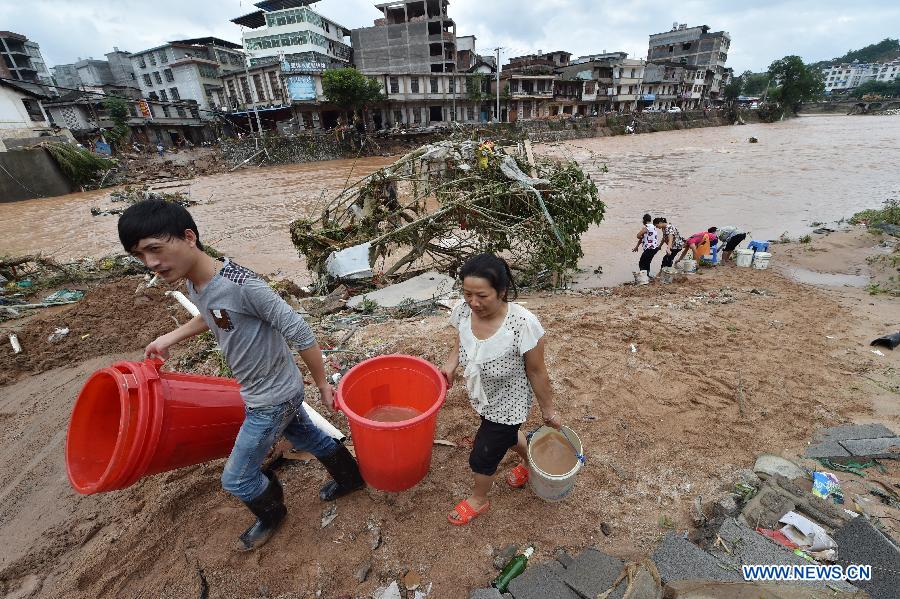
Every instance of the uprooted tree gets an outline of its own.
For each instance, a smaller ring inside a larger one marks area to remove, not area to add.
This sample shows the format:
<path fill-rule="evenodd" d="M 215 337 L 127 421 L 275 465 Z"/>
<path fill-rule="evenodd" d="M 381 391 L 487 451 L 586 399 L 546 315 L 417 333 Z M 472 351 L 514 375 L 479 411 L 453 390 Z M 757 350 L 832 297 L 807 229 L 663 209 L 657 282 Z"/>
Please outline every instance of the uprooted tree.
<path fill-rule="evenodd" d="M 504 255 L 526 285 L 562 284 L 583 254 L 579 238 L 591 225 L 602 222 L 605 206 L 598 198 L 596 184 L 574 163 L 544 159 L 536 162 L 519 152 L 497 148 L 491 143 L 445 141 L 421 147 L 346 189 L 323 207 L 317 218 L 296 220 L 291 226 L 292 240 L 307 261 L 308 268 L 322 277 L 327 277 L 326 259 L 334 252 L 369 243 L 369 265 L 385 277 L 400 279 L 433 269 L 455 276 L 465 259 L 481 251 Z"/>

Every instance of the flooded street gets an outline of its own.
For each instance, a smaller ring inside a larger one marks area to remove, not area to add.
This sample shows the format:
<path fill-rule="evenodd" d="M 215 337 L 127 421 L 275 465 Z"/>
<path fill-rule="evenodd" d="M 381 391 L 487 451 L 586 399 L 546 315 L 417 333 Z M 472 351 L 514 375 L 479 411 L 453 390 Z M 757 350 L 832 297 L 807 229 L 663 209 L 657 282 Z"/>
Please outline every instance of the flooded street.
<path fill-rule="evenodd" d="M 643 212 L 666 216 L 685 236 L 713 225 L 735 225 L 751 231 L 754 238 L 773 239 L 784 233 L 794 237 L 810 232 L 813 222 L 832 223 L 865 208 L 874 208 L 900 191 L 900 117 L 874 117 L 810 116 L 775 124 L 708 128 L 640 135 L 588 139 L 536 147 L 539 152 L 577 159 L 595 180 L 608 210 L 604 222 L 584 235 L 583 273 L 576 279 L 579 285 L 613 285 L 630 279 L 638 258 L 631 251 Z M 262 273 L 304 278 L 304 266 L 291 242 L 288 228 L 291 221 L 310 212 L 350 183 L 393 161 L 388 158 L 368 158 L 265 168 L 197 178 L 189 183 L 190 196 L 202 204 L 191 209 L 205 241 L 247 266 Z M 116 216 L 90 216 L 90 206 L 111 207 L 108 190 L 0 205 L 0 255 L 42 251 L 64 259 L 120 251 L 115 231 Z M 747 142 L 752 135 L 760 140 L 756 145 Z M 601 275 L 592 274 L 600 266 Z"/>

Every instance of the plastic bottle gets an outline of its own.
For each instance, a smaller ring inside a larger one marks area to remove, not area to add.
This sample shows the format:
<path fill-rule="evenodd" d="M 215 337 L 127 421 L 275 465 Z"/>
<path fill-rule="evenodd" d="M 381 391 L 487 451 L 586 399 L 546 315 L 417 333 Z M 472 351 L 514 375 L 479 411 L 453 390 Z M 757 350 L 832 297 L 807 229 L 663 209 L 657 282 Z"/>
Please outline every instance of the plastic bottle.
<path fill-rule="evenodd" d="M 511 581 L 520 575 L 526 569 L 528 560 L 532 556 L 534 549 L 528 546 L 521 555 L 518 555 L 508 562 L 496 579 L 490 585 L 502 593 L 506 592 Z"/>

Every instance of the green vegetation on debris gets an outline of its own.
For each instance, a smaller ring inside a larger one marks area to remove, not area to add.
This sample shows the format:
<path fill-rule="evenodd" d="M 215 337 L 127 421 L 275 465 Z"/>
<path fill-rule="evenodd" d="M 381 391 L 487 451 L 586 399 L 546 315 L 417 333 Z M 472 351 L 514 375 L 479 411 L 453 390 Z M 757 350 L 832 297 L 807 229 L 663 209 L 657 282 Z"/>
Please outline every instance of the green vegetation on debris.
<path fill-rule="evenodd" d="M 866 224 L 870 227 L 879 224 L 883 223 L 900 226 L 900 201 L 893 199 L 885 201 L 883 207 L 879 209 L 871 209 L 862 211 L 855 214 L 848 220 L 852 224 Z"/>
<path fill-rule="evenodd" d="M 95 182 L 115 165 L 114 161 L 102 158 L 84 149 L 68 143 L 58 142 L 45 142 L 40 145 L 48 151 L 65 175 L 76 185 L 83 187 Z"/>

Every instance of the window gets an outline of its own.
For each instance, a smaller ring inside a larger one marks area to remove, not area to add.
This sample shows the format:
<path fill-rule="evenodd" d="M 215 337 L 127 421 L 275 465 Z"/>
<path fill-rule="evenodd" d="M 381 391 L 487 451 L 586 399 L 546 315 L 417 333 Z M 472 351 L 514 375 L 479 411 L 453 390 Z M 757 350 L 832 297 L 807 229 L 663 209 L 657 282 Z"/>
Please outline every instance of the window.
<path fill-rule="evenodd" d="M 413 121 L 416 125 L 417 124 L 421 123 L 421 110 L 418 108 L 414 108 L 412 109 L 413 117 Z"/>
<path fill-rule="evenodd" d="M 470 121 L 474 121 L 475 119 L 475 115 L 474 108 L 473 106 L 469 106 L 468 108 L 467 106 L 467 120 Z"/>
<path fill-rule="evenodd" d="M 389 82 L 390 88 L 390 92 L 395 94 L 399 93 L 399 77 L 390 77 Z"/>
<path fill-rule="evenodd" d="M 244 102 L 252 102 L 252 97 L 250 91 L 249 85 L 246 77 L 241 77 L 240 80 L 241 89 L 243 94 Z"/>
<path fill-rule="evenodd" d="M 169 106 L 164 104 L 162 107 L 163 113 L 165 117 L 170 118 L 171 118 L 171 111 Z"/>
<path fill-rule="evenodd" d="M 165 69 L 163 73 L 164 73 L 165 79 L 168 82 L 174 82 L 174 77 L 173 73 L 171 69 Z"/>
<path fill-rule="evenodd" d="M 270 87 L 272 91 L 275 98 L 280 100 L 282 97 L 282 93 L 279 80 L 277 74 L 273 71 L 269 71 L 268 75 Z"/>
<path fill-rule="evenodd" d="M 420 93 L 419 86 L 420 80 L 419 82 L 419 77 L 412 77 L 410 81 L 410 92 L 416 94 Z"/>
<path fill-rule="evenodd" d="M 159 93 L 162 101 L 168 101 L 168 98 L 166 90 L 161 90 Z"/>
<path fill-rule="evenodd" d="M 179 105 L 176 108 L 178 115 L 181 118 L 186 118 L 187 114 L 184 108 L 184 107 Z"/>
<path fill-rule="evenodd" d="M 402 115 L 402 111 L 400 110 L 394 110 L 394 122 L 397 123 L 401 123 L 403 122 Z"/>
<path fill-rule="evenodd" d="M 431 93 L 435 94 L 439 93 L 439 79 L 436 77 L 431 77 L 430 82 L 430 89 Z"/>
<path fill-rule="evenodd" d="M 456 77 L 451 77 L 448 84 L 449 86 L 449 93 L 454 94 L 456 93 Z"/>
<path fill-rule="evenodd" d="M 150 64 L 153 66 L 157 66 L 157 63 L 155 55 L 152 53 L 149 54 Z"/>
<path fill-rule="evenodd" d="M 153 72 L 153 76 L 154 80 L 157 84 L 162 84 L 163 82 L 159 72 L 157 71 L 158 72 Z"/>
<path fill-rule="evenodd" d="M 140 68 L 147 68 L 147 64 L 145 58 L 142 56 L 140 56 L 139 59 L 138 58 Z"/>
<path fill-rule="evenodd" d="M 160 62 L 164 64 L 169 62 L 169 58 L 167 53 L 165 49 L 159 51 L 159 58 Z"/>
<path fill-rule="evenodd" d="M 159 100 L 159 97 L 157 93 L 155 92 L 151 92 L 148 94 L 148 98 L 152 100 Z"/>
<path fill-rule="evenodd" d="M 169 89 L 173 101 L 179 101 L 181 98 L 177 87 L 173 87 Z"/>
<path fill-rule="evenodd" d="M 189 105 L 189 110 L 192 118 L 199 119 L 200 117 L 199 109 L 195 103 L 193 103 Z"/>
<path fill-rule="evenodd" d="M 142 77 L 145 84 L 152 87 L 153 83 L 149 74 L 145 73 Z"/>
<path fill-rule="evenodd" d="M 23 99 L 22 101 L 27 113 L 32 121 L 39 122 L 45 120 L 39 102 L 32 99 Z"/>
<path fill-rule="evenodd" d="M 257 74 L 253 76 L 253 80 L 254 86 L 256 90 L 257 96 L 261 102 L 267 100 L 267 95 L 265 92 L 261 75 Z"/>

